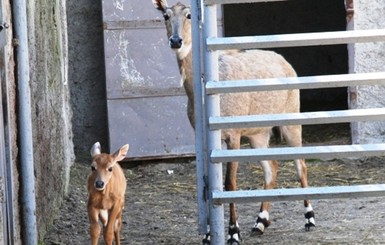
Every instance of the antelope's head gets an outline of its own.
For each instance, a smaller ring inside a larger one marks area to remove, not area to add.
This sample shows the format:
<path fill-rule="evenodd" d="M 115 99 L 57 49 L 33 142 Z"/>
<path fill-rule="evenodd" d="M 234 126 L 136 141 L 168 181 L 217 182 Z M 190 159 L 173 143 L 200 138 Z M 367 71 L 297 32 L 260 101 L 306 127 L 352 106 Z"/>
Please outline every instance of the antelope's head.
<path fill-rule="evenodd" d="M 124 159 L 129 149 L 129 145 L 127 144 L 123 146 L 118 150 L 112 154 L 101 153 L 101 147 L 99 142 L 96 142 L 91 149 L 92 162 L 91 167 L 92 171 L 91 175 L 94 180 L 94 186 L 98 191 L 103 191 L 109 182 L 113 174 L 114 168 L 118 161 L 120 161 Z"/>
<path fill-rule="evenodd" d="M 153 3 L 156 9 L 162 11 L 166 26 L 169 43 L 169 46 L 176 52 L 179 59 L 184 59 L 188 55 L 191 50 L 192 41 L 191 36 L 191 11 L 190 7 L 184 5 L 179 2 L 171 7 L 168 7 L 166 0 L 152 0 Z"/>

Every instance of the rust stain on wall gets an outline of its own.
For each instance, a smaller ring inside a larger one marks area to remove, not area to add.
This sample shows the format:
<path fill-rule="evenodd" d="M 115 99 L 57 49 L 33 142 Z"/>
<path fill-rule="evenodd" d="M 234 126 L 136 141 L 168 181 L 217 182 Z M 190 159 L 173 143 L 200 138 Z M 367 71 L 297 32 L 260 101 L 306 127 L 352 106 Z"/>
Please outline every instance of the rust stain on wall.
<path fill-rule="evenodd" d="M 348 24 L 353 18 L 354 14 L 354 9 L 353 0 L 346 0 L 345 2 L 346 14 L 346 18 Z"/>

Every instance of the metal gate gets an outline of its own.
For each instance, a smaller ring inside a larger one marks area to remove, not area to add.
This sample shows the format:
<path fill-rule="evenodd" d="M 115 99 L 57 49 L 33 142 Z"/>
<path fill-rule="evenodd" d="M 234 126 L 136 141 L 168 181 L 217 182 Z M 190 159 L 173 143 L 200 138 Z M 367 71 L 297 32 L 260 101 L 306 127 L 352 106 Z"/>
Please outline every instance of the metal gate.
<path fill-rule="evenodd" d="M 296 89 L 310 89 L 332 87 L 385 84 L 385 72 L 317 76 L 277 79 L 263 79 L 244 81 L 218 81 L 217 51 L 228 49 L 243 49 L 289 47 L 324 45 L 385 41 L 385 30 L 366 30 L 260 36 L 231 37 L 221 38 L 217 37 L 216 23 L 217 5 L 226 4 L 281 1 L 279 0 L 207 0 L 199 1 L 191 1 L 192 5 L 194 73 L 196 97 L 195 102 L 196 114 L 201 119 L 196 122 L 197 173 L 199 220 L 199 228 L 200 234 L 206 232 L 206 225 L 210 226 L 212 244 L 225 244 L 224 235 L 224 216 L 223 203 L 290 200 L 341 198 L 379 196 L 385 195 L 385 185 L 365 185 L 284 189 L 237 191 L 227 192 L 223 190 L 221 162 L 225 161 L 288 160 L 306 158 L 381 156 L 385 156 L 385 144 L 360 144 L 327 146 L 295 147 L 257 149 L 221 150 L 220 129 L 235 128 L 292 125 L 298 125 L 385 120 L 385 108 L 343 110 L 339 111 L 264 115 L 220 117 L 219 94 L 242 92 Z M 199 61 L 203 61 L 203 70 Z M 203 27 L 201 31 L 199 26 Z"/>

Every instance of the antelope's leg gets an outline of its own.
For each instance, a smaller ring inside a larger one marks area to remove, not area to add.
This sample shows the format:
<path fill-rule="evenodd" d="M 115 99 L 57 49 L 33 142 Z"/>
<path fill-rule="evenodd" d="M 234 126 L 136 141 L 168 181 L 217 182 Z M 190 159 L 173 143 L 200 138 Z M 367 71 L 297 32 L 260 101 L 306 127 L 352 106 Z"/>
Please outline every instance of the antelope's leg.
<path fill-rule="evenodd" d="M 302 129 L 301 125 L 295 125 L 293 126 L 285 126 L 281 127 L 283 136 L 286 140 L 290 146 L 294 146 L 297 147 L 302 146 Z M 301 159 L 296 159 L 295 162 L 297 177 L 300 183 L 302 188 L 308 187 L 307 173 L 307 169 L 306 165 L 305 160 Z M 311 227 L 315 227 L 314 212 L 309 200 L 304 200 L 305 212 L 305 230 L 307 231 L 311 229 Z"/>
<path fill-rule="evenodd" d="M 264 189 L 271 189 L 275 187 L 277 173 L 277 169 L 278 165 L 276 161 L 261 161 L 260 163 L 263 169 L 264 173 Z M 270 203 L 268 202 L 262 202 L 261 205 L 260 212 L 254 225 L 252 229 L 252 235 L 261 234 L 264 232 L 265 228 L 270 225 L 269 215 Z M 266 131 L 261 132 L 257 135 L 249 137 L 249 140 L 252 148 L 266 148 L 269 146 L 270 134 L 270 130 L 266 129 Z"/>
<path fill-rule="evenodd" d="M 239 243 L 241 239 L 239 226 L 237 220 L 237 216 L 236 207 L 235 203 L 230 203 L 229 207 L 230 209 L 230 216 L 228 234 L 228 244 L 239 244 Z M 228 162 L 227 165 L 225 181 L 225 187 L 226 191 L 233 191 L 237 189 L 237 176 L 238 162 Z"/>
<path fill-rule="evenodd" d="M 307 174 L 307 167 L 304 160 L 302 159 L 297 159 L 295 160 L 297 176 L 301 185 L 302 189 L 308 187 Z M 309 200 L 304 200 L 305 212 L 305 230 L 308 231 L 313 227 L 315 227 L 315 217 L 314 212 Z"/>
<path fill-rule="evenodd" d="M 100 226 L 98 222 L 99 216 L 99 210 L 96 209 L 88 205 L 88 210 L 87 208 L 89 218 L 90 228 L 91 244 L 93 245 L 97 245 L 98 243 L 99 238 L 100 234 L 100 230 L 101 230 Z"/>
<path fill-rule="evenodd" d="M 241 239 L 239 226 L 237 220 L 237 216 L 236 207 L 235 203 L 230 203 L 229 208 L 230 214 L 228 234 L 228 245 L 236 245 L 240 243 Z M 234 161 L 232 162 L 228 162 L 227 164 L 225 180 L 225 191 L 235 191 L 237 188 L 237 178 L 238 162 Z M 240 135 L 234 134 L 226 140 L 227 148 L 230 149 L 240 149 Z"/>
<path fill-rule="evenodd" d="M 270 202 L 262 202 L 261 205 L 259 214 L 253 228 L 252 229 L 252 235 L 259 235 L 263 234 L 264 230 L 272 223 L 269 219 Z M 273 160 L 274 161 L 262 161 L 260 162 L 264 172 L 264 189 L 272 189 L 276 186 L 276 181 L 278 165 L 277 161 Z"/>

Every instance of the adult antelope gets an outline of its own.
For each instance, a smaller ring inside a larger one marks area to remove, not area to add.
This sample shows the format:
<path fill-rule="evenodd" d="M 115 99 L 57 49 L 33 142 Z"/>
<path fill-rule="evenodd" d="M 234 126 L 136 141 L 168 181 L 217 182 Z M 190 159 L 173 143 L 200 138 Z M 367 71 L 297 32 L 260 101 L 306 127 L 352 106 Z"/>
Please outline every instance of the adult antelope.
<path fill-rule="evenodd" d="M 233 50 L 229 51 L 219 52 L 219 80 L 240 80 L 279 77 L 295 77 L 296 73 L 290 64 L 281 56 L 271 51 L 253 50 Z M 168 8 L 166 0 L 152 0 L 155 7 L 162 12 L 166 24 L 169 46 L 175 51 L 185 90 L 188 97 L 188 117 L 193 127 L 195 123 L 194 108 L 192 62 L 191 16 L 190 8 L 180 3 Z M 221 116 L 251 115 L 256 114 L 291 113 L 299 112 L 299 90 L 287 90 L 285 91 L 254 92 L 244 93 L 222 94 L 220 100 Z M 257 128 L 229 129 L 221 130 L 221 136 L 229 149 L 239 149 L 241 136 L 247 137 L 252 148 L 267 148 L 269 144 L 272 127 Z M 269 215 L 270 202 L 262 202 L 258 216 L 252 230 L 252 234 L 262 234 L 270 224 Z M 302 130 L 300 125 L 294 126 L 281 126 L 280 130 L 287 143 L 291 146 L 302 146 Z M 259 161 L 264 171 L 264 189 L 270 189 L 275 187 L 277 171 L 277 161 Z M 228 244 L 239 244 L 241 240 L 235 205 L 230 203 L 229 235 Z M 230 191 L 236 190 L 238 162 L 228 162 L 225 180 L 225 190 Z M 307 171 L 304 159 L 296 159 L 295 163 L 298 178 L 302 187 L 307 187 Z M 309 201 L 305 200 L 305 227 L 307 231 L 315 225 L 313 209 Z M 203 240 L 203 244 L 209 244 L 210 239 L 209 232 Z"/>
<path fill-rule="evenodd" d="M 124 208 L 126 181 L 123 171 L 118 162 L 124 159 L 129 148 L 128 144 L 123 146 L 113 154 L 101 153 L 101 147 L 99 142 L 96 142 L 91 149 L 92 163 L 91 165 L 92 171 L 88 177 L 87 183 L 88 195 L 88 201 L 87 208 L 90 225 L 91 245 L 97 245 L 98 243 L 100 232 L 99 218 L 103 226 L 103 234 L 106 245 L 111 245 L 115 237 L 116 245 L 120 245 L 120 233 L 122 222 L 122 212 Z"/>

